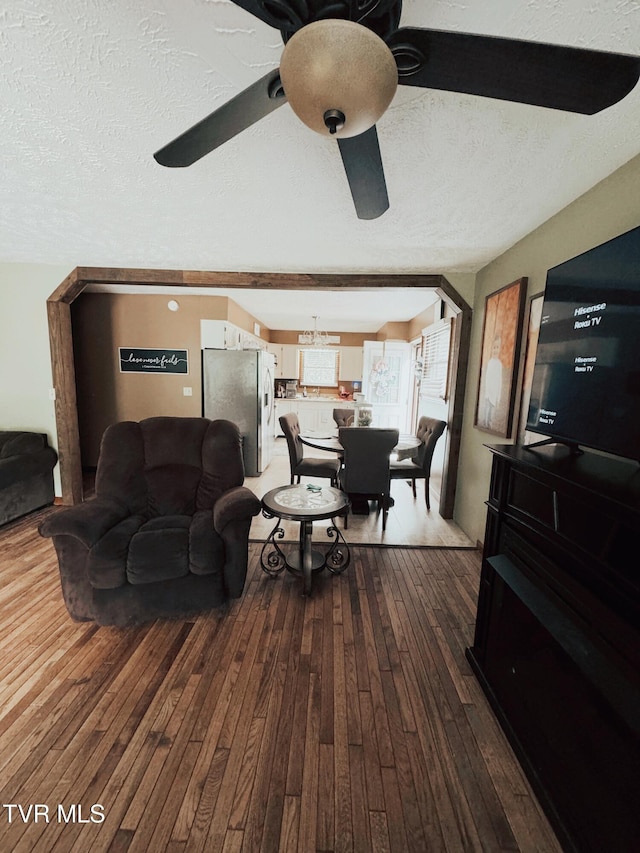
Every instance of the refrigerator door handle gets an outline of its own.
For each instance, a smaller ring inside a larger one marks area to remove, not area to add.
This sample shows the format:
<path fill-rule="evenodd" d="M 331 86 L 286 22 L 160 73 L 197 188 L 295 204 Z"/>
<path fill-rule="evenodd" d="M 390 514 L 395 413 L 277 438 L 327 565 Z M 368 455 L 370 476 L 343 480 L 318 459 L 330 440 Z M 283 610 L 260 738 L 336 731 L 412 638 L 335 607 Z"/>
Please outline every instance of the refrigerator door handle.
<path fill-rule="evenodd" d="M 265 392 L 267 415 L 267 421 L 270 426 L 273 422 L 275 408 L 274 393 L 274 378 L 269 368 L 267 368 L 265 374 L 265 381 L 266 385 Z"/>

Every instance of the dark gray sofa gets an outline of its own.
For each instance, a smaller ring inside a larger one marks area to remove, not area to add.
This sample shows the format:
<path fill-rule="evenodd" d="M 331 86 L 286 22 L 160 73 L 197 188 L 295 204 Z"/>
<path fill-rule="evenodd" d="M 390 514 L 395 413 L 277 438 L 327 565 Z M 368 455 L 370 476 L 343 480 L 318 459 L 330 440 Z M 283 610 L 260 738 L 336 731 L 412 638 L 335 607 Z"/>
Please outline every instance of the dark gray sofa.
<path fill-rule="evenodd" d="M 34 510 L 53 503 L 54 493 L 53 470 L 57 462 L 57 453 L 49 445 L 45 434 L 26 431 L 0 431 L 0 526 Z"/>

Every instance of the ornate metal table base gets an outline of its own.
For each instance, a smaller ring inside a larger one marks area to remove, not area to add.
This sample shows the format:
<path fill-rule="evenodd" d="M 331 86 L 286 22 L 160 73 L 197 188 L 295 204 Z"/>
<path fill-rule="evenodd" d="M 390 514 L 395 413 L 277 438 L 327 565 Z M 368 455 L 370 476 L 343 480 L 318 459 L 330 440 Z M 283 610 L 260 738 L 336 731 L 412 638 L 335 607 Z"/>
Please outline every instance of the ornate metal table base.
<path fill-rule="evenodd" d="M 290 486 L 274 490 L 264 497 L 262 513 L 265 518 L 276 518 L 276 523 L 261 550 L 260 560 L 263 571 L 273 577 L 279 575 L 284 569 L 304 579 L 303 594 L 310 595 L 312 575 L 325 569 L 334 574 L 341 574 L 350 564 L 350 548 L 340 530 L 333 523 L 326 529 L 327 536 L 333 541 L 325 552 L 312 549 L 312 537 L 313 521 L 344 514 L 348 505 L 347 499 L 336 489 L 322 489 L 323 495 L 317 493 L 317 506 L 313 505 L 314 494 L 308 496 L 304 490 L 306 486 Z M 281 525 L 282 517 L 300 522 L 299 547 L 284 550 L 278 542 L 284 538 L 285 532 Z M 285 499 L 278 500 L 283 494 Z M 341 497 L 336 499 L 333 493 Z"/>

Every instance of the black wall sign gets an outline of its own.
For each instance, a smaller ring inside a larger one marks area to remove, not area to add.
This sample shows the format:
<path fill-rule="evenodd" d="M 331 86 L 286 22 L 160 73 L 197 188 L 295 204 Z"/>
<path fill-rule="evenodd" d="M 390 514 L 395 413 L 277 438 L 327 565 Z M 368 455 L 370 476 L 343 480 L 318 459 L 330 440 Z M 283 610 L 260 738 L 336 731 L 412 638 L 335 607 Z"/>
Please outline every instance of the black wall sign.
<path fill-rule="evenodd" d="M 152 374 L 188 374 L 188 351 L 180 349 L 155 349 L 119 347 L 120 372 L 130 372 Z"/>

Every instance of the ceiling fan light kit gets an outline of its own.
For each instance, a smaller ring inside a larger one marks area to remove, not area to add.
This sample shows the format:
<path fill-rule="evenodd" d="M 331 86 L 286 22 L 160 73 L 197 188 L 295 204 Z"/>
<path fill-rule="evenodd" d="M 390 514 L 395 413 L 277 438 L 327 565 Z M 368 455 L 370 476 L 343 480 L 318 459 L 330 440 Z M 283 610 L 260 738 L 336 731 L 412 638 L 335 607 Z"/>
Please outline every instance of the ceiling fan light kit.
<path fill-rule="evenodd" d="M 398 82 L 398 71 L 392 52 L 381 38 L 361 24 L 345 20 L 329 19 L 312 23 L 302 28 L 287 42 L 281 58 L 280 73 L 285 95 L 293 111 L 303 123 L 313 130 L 325 136 L 334 135 L 339 138 L 351 138 L 369 130 L 385 112 L 394 97 Z"/>
<path fill-rule="evenodd" d="M 391 103 L 398 84 L 468 94 L 589 115 L 612 106 L 632 91 L 640 76 L 640 57 L 580 48 L 465 33 L 399 26 L 403 0 L 232 0 L 237 6 L 280 31 L 284 45 L 280 68 L 271 71 L 154 154 L 157 163 L 171 167 L 187 167 L 287 102 L 303 123 L 320 134 L 336 138 L 358 219 L 376 219 L 390 206 L 375 124 Z"/>

